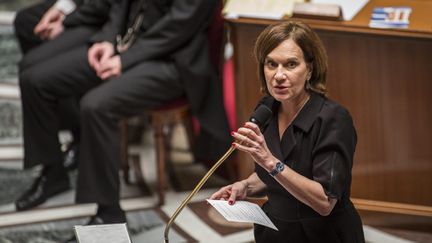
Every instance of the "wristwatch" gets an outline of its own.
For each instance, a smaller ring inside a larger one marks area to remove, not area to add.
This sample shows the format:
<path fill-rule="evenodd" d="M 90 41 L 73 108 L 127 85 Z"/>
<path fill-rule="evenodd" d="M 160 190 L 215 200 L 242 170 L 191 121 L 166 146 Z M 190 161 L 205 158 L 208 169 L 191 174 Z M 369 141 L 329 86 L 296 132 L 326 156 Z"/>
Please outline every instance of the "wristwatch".
<path fill-rule="evenodd" d="M 283 163 L 279 161 L 278 161 L 275 166 L 275 167 L 271 172 L 270 170 L 269 174 L 274 177 L 275 176 L 280 173 L 280 172 L 284 170 L 284 163 Z"/>

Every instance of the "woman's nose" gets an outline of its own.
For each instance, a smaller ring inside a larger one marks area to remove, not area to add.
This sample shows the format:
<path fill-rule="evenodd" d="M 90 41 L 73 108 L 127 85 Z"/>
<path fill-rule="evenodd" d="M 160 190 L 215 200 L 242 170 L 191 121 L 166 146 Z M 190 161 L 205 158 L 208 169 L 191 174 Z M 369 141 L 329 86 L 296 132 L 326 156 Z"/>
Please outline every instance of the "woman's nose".
<path fill-rule="evenodd" d="M 277 68 L 275 75 L 275 79 L 279 81 L 280 80 L 284 80 L 286 77 L 286 75 L 283 69 L 284 68 L 279 68 L 281 67 Z"/>

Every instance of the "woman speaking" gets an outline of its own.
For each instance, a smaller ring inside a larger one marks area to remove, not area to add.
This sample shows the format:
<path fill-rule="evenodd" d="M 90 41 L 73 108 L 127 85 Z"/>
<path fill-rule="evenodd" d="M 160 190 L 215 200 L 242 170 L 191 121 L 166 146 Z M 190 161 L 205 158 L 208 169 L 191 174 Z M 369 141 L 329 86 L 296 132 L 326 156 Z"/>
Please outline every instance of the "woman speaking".
<path fill-rule="evenodd" d="M 247 197 L 262 194 L 268 196 L 268 201 L 263 205 L 263 209 L 279 230 L 278 231 L 259 225 L 253 226 L 256 243 L 281 242 L 301 243 L 305 242 L 334 243 L 365 243 L 361 220 L 350 199 L 351 173 L 357 137 L 351 116 L 345 108 L 326 97 L 327 57 L 323 46 L 317 35 L 306 24 L 289 21 L 267 27 L 259 36 L 256 42 L 254 51 L 258 66 L 261 88 L 266 96 L 258 103 L 267 105 L 273 112 L 273 116 L 264 128 L 260 130 L 256 124 L 249 122 L 231 134 L 236 141 L 231 145 L 251 156 L 255 163 L 255 171 L 248 178 L 224 187 L 212 195 L 211 199 L 228 200 L 229 205 Z"/>

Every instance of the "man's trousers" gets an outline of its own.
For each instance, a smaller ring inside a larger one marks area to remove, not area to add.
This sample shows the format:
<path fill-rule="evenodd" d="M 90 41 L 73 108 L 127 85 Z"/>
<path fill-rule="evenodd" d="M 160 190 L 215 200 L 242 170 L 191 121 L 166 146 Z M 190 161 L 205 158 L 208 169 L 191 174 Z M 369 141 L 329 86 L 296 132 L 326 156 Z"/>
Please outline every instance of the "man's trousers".
<path fill-rule="evenodd" d="M 182 96 L 184 93 L 176 66 L 169 60 L 159 60 L 143 62 L 125 71 L 118 77 L 104 81 L 98 78 L 88 63 L 87 58 L 88 45 L 81 45 L 58 54 L 26 69 L 20 75 L 23 108 L 24 124 L 25 166 L 29 167 L 39 163 L 46 164 L 52 164 L 61 162 L 61 153 L 57 133 L 59 129 L 59 118 L 57 112 L 59 98 L 72 97 L 80 98 L 81 132 L 80 154 L 78 172 L 77 193 L 76 200 L 80 203 L 88 203 L 111 204 L 119 202 L 120 137 L 118 124 L 121 119 L 142 113 L 144 109 L 158 106 L 169 100 Z"/>

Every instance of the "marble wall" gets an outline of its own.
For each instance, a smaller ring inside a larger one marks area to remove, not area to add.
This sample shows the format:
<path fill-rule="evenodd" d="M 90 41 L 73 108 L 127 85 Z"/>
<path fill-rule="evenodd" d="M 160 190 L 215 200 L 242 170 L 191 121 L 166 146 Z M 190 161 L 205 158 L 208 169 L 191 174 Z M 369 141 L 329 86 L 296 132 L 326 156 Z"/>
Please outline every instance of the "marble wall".
<path fill-rule="evenodd" d="M 17 42 L 15 38 L 11 23 L 1 23 L 0 26 L 0 148 L 10 145 L 18 145 L 22 144 L 22 119 L 21 108 L 17 83 L 17 64 L 21 57 Z M 21 7 L 19 2 L 24 3 L 24 1 L 11 1 L 0 0 L 0 15 L 2 15 L 4 10 L 12 11 Z M 26 0 L 26 5 L 30 2 Z M 0 154 L 0 159 L 2 158 L 2 154 Z"/>
<path fill-rule="evenodd" d="M 14 35 L 13 29 L 11 25 L 0 25 L 0 84 L 15 84 L 16 86 L 17 80 L 17 64 L 21 57 L 20 51 L 19 51 L 17 42 Z"/>

